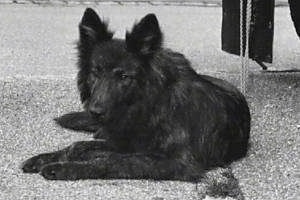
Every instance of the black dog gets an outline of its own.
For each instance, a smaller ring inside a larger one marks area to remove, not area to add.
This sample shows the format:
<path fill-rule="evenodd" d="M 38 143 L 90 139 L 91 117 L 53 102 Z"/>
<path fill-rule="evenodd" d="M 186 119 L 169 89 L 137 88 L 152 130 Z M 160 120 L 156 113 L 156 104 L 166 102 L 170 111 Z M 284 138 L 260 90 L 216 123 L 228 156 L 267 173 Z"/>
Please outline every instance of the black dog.
<path fill-rule="evenodd" d="M 85 112 L 71 113 L 56 119 L 61 126 L 77 130 L 94 131 L 96 140 L 77 142 L 62 150 L 36 156 L 26 161 L 23 166 L 23 171 L 29 173 L 39 173 L 47 179 L 73 180 L 78 179 L 145 179 L 168 180 L 197 181 L 206 169 L 225 165 L 246 155 L 248 146 L 250 127 L 250 117 L 248 105 L 242 94 L 234 87 L 225 81 L 211 77 L 197 74 L 191 67 L 189 61 L 181 54 L 162 48 L 162 34 L 155 14 L 149 14 L 133 27 L 132 31 L 126 33 L 126 40 L 112 39 L 113 33 L 108 30 L 107 26 L 92 9 L 87 8 L 79 26 L 80 38 L 78 45 L 79 55 L 79 62 L 78 85 Z"/>

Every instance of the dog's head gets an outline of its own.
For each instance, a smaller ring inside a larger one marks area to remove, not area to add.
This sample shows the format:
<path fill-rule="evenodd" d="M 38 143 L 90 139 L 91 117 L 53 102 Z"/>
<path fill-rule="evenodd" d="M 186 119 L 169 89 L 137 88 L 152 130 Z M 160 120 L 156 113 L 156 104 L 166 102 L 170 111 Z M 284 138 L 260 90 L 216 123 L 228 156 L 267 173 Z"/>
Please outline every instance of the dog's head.
<path fill-rule="evenodd" d="M 141 21 L 134 25 L 131 31 L 126 33 L 125 40 L 117 39 L 113 39 L 113 33 L 109 30 L 107 25 L 97 14 L 93 9 L 87 8 L 81 21 L 79 27 L 80 36 L 78 45 L 79 55 L 79 62 L 78 85 L 82 102 L 84 103 L 86 110 L 96 117 L 103 118 L 108 118 L 117 112 L 121 115 L 128 111 L 133 104 L 141 99 L 143 95 L 143 88 L 146 83 L 145 79 L 149 65 L 150 60 L 161 47 L 162 39 L 162 35 L 157 18 L 154 14 L 147 14 Z"/>

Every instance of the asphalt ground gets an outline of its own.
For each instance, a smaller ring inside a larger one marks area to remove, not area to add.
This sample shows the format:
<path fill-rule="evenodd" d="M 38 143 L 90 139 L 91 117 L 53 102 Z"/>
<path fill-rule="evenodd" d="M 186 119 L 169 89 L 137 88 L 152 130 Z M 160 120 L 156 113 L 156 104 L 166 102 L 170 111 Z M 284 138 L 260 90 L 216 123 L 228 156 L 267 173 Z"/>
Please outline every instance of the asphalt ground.
<path fill-rule="evenodd" d="M 60 149 L 75 141 L 92 139 L 88 135 L 63 129 L 57 126 L 52 119 L 64 113 L 81 109 L 76 87 L 76 57 L 75 42 L 78 36 L 77 26 L 84 10 L 84 6 L 67 7 L 55 6 L 15 5 L 0 5 L 0 86 L 1 90 L 0 107 L 0 199 L 204 199 L 206 186 L 201 183 L 197 184 L 167 181 L 102 180 L 66 182 L 62 181 L 47 181 L 38 175 L 23 174 L 19 167 L 24 160 L 39 153 Z M 299 113 L 300 73 L 281 74 L 262 73 L 257 65 L 251 61 L 249 71 L 248 88 L 246 96 L 251 108 L 252 118 L 251 147 L 248 157 L 232 164 L 233 175 L 238 179 L 241 190 L 245 199 L 299 199 L 299 134 L 300 130 Z M 150 12 L 156 13 L 165 34 L 165 46 L 184 53 L 191 61 L 197 72 L 219 77 L 239 86 L 239 74 L 240 62 L 238 57 L 220 51 L 221 8 L 161 6 L 130 6 L 102 5 L 95 7 L 101 15 L 109 18 L 111 29 L 116 31 L 116 37 L 124 38 L 125 29 L 130 29 L 135 21 Z M 288 8 L 276 8 L 275 15 L 274 59 L 272 67 L 276 69 L 300 68 L 300 42 L 293 28 Z"/>

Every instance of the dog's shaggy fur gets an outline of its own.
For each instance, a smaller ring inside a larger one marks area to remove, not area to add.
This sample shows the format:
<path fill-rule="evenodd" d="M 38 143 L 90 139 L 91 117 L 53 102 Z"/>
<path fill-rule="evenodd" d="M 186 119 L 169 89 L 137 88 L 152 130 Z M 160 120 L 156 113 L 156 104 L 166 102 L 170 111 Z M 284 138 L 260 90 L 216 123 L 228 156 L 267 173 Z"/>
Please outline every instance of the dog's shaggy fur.
<path fill-rule="evenodd" d="M 87 8 L 79 26 L 80 38 L 78 45 L 79 55 L 78 86 L 82 102 L 85 108 L 84 112 L 67 114 L 55 120 L 62 126 L 68 128 L 95 132 L 95 140 L 77 142 L 60 151 L 39 155 L 27 160 L 23 166 L 23 171 L 32 173 L 39 172 L 47 179 L 73 180 L 78 179 L 108 179 L 117 178 L 197 181 L 206 169 L 218 166 L 222 166 L 245 156 L 247 152 L 250 128 L 250 117 L 248 105 L 242 94 L 234 87 L 225 81 L 211 77 L 197 74 L 191 67 L 189 61 L 181 54 L 162 47 L 163 37 L 156 16 L 152 14 L 148 14 L 127 33 L 125 40 L 113 39 L 113 33 L 109 31 L 107 26 L 92 9 Z"/>

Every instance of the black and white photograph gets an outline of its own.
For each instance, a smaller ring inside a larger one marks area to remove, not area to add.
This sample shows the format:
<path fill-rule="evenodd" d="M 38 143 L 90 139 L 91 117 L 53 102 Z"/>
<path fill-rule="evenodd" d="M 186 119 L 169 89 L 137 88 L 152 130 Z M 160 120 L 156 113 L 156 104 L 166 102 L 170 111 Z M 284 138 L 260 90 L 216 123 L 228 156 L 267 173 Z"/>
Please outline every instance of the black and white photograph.
<path fill-rule="evenodd" d="M 296 0 L 0 0 L 0 184 L 0 200 L 214 200 L 300 200 L 300 1 Z"/>

